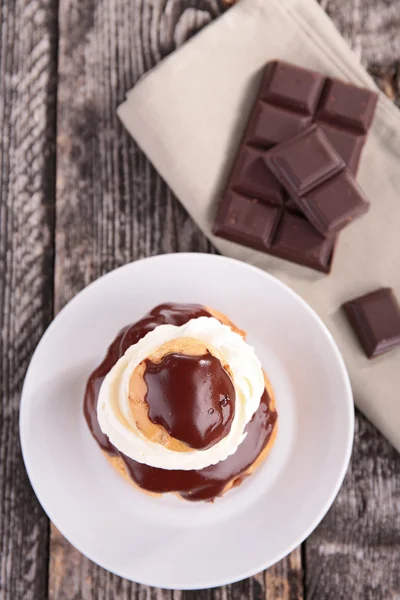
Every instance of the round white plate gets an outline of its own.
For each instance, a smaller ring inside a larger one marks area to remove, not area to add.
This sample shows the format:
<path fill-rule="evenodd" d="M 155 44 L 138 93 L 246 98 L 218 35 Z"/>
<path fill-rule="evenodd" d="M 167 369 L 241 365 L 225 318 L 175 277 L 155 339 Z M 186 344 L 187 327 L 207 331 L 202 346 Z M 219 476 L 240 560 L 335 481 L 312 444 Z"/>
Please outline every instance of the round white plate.
<path fill-rule="evenodd" d="M 50 518 L 67 539 L 84 554 L 103 567 L 123 577 L 145 584 L 174 589 L 199 589 L 231 583 L 261 571 L 281 559 L 305 539 L 321 520 L 335 498 L 343 479 L 351 453 L 354 415 L 351 387 L 343 360 L 329 332 L 313 310 L 296 294 L 274 277 L 241 262 L 219 256 L 200 254 L 171 254 L 138 261 L 115 270 L 90 285 L 73 299 L 53 321 L 36 349 L 27 374 L 22 395 L 20 424 L 21 442 L 26 467 L 36 495 Z M 270 455 L 258 470 L 240 486 L 212 503 L 191 503 L 170 495 L 151 497 L 134 488 L 109 465 L 89 432 L 82 414 L 82 401 L 87 377 L 102 359 L 109 344 L 124 325 L 136 321 L 156 305 L 165 301 L 202 303 L 222 311 L 247 332 L 275 389 L 279 423 L 277 439 Z"/>

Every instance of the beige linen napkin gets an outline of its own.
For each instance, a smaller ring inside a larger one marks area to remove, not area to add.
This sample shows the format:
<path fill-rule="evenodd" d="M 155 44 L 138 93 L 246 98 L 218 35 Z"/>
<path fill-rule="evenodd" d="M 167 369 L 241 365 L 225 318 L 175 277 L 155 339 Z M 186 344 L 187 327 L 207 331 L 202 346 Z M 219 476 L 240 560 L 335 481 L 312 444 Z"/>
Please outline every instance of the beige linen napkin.
<path fill-rule="evenodd" d="M 372 202 L 371 211 L 341 234 L 331 274 L 327 276 L 212 236 L 211 231 L 214 214 L 255 95 L 263 64 L 272 59 L 279 58 L 369 87 L 375 86 L 324 12 L 314 0 L 242 0 L 238 4 L 167 58 L 136 85 L 117 112 L 123 123 L 200 227 L 222 253 L 240 259 L 272 273 L 299 293 L 317 312 L 328 326 L 340 348 L 350 373 L 356 404 L 400 451 L 400 349 L 370 361 L 365 357 L 340 308 L 342 302 L 381 286 L 392 286 L 400 301 L 400 113 L 384 96 L 380 98 L 374 123 L 365 148 L 358 179 Z"/>

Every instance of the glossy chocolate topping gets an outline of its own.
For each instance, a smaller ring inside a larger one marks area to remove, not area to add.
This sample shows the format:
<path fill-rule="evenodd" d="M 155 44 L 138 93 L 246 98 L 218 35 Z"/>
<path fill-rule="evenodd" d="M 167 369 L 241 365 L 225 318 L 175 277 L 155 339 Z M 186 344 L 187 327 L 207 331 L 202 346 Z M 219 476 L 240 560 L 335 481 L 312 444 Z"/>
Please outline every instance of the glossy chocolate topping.
<path fill-rule="evenodd" d="M 265 389 L 259 408 L 246 428 L 247 436 L 234 454 L 227 459 L 207 468 L 196 471 L 164 470 L 144 465 L 127 457 L 123 457 L 126 466 L 134 482 L 144 489 L 156 493 L 177 492 L 187 500 L 211 500 L 224 492 L 226 485 L 234 478 L 236 483 L 240 483 L 243 475 L 251 466 L 265 447 L 273 431 L 277 416 L 275 411 L 269 409 L 270 399 Z"/>
<path fill-rule="evenodd" d="M 188 500 L 211 500 L 222 493 L 229 482 L 235 479 L 235 484 L 240 483 L 246 473 L 266 446 L 274 428 L 277 418 L 276 412 L 270 408 L 270 397 L 265 389 L 258 409 L 246 428 L 247 436 L 234 454 L 227 459 L 205 469 L 196 471 L 165 470 L 144 465 L 127 457 L 116 449 L 101 431 L 97 419 L 97 400 L 102 381 L 117 361 L 129 347 L 157 326 L 163 324 L 181 325 L 193 318 L 204 316 L 211 316 L 203 306 L 190 304 L 163 304 L 155 308 L 141 320 L 134 324 L 126 327 L 120 332 L 109 348 L 105 359 L 91 375 L 87 384 L 84 401 L 84 414 L 89 427 L 95 439 L 102 449 L 110 455 L 121 457 L 133 481 L 144 490 L 157 493 L 176 492 Z"/>
<path fill-rule="evenodd" d="M 102 362 L 91 375 L 86 386 L 84 405 L 84 414 L 90 430 L 102 449 L 112 455 L 120 454 L 111 443 L 106 435 L 102 433 L 97 420 L 97 400 L 101 385 L 106 375 L 130 346 L 135 344 L 148 333 L 160 325 L 167 324 L 180 326 L 194 318 L 198 318 L 202 316 L 211 317 L 211 315 L 203 306 L 195 304 L 187 304 L 165 303 L 155 307 L 139 321 L 122 329 L 109 348 L 106 356 Z"/>
<path fill-rule="evenodd" d="M 192 319 L 204 316 L 209 317 L 213 316 L 202 306 L 195 304 L 164 303 L 155 307 L 139 321 L 125 328 L 120 343 L 121 357 L 131 345 L 135 344 L 148 333 L 160 325 L 167 324 L 177 326 L 183 325 Z"/>
<path fill-rule="evenodd" d="M 147 359 L 144 377 L 147 387 L 146 401 L 149 407 L 148 415 L 153 424 L 162 425 L 172 437 L 185 443 L 193 449 L 205 449 L 215 444 L 228 434 L 235 412 L 235 389 L 228 373 L 224 368 L 219 359 L 209 353 L 201 356 L 192 356 L 176 353 L 169 353 L 158 364 Z"/>

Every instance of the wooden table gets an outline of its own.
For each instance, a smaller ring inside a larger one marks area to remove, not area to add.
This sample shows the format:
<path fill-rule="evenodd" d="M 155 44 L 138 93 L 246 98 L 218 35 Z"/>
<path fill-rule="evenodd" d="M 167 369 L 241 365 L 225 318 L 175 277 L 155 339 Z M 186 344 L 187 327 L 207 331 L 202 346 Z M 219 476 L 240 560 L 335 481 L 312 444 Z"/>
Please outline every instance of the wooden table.
<path fill-rule="evenodd" d="M 54 315 L 83 287 L 112 268 L 145 256 L 174 251 L 214 251 L 116 118 L 116 107 L 139 77 L 225 9 L 219 0 L 0 0 L 0 322 L 1 326 L 0 385 L 0 600 L 156 600 L 237 600 L 241 599 L 400 600 L 400 456 L 363 416 L 357 415 L 354 453 L 345 483 L 331 510 L 307 542 L 274 567 L 246 581 L 215 590 L 196 592 L 172 592 L 152 589 L 122 580 L 97 567 L 71 547 L 48 521 L 30 487 L 21 458 L 18 433 L 18 415 L 21 386 L 32 352 Z M 321 0 L 322 4 L 378 83 L 393 100 L 400 99 L 400 0 Z"/>

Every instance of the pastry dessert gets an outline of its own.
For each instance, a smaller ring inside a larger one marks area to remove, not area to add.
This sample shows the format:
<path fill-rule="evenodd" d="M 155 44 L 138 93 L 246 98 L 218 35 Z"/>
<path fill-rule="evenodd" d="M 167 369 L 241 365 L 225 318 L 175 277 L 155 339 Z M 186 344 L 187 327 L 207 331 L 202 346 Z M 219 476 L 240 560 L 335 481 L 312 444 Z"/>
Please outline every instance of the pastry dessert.
<path fill-rule="evenodd" d="M 100 447 L 117 470 L 144 491 L 157 494 L 173 492 L 188 500 L 212 500 L 248 477 L 267 455 L 274 441 L 277 428 L 277 416 L 272 388 L 252 347 L 244 341 L 245 334 L 224 315 L 210 308 L 192 304 L 164 304 L 156 307 L 141 320 L 124 328 L 113 341 L 104 360 L 88 379 L 84 401 L 84 414 L 89 428 Z"/>

